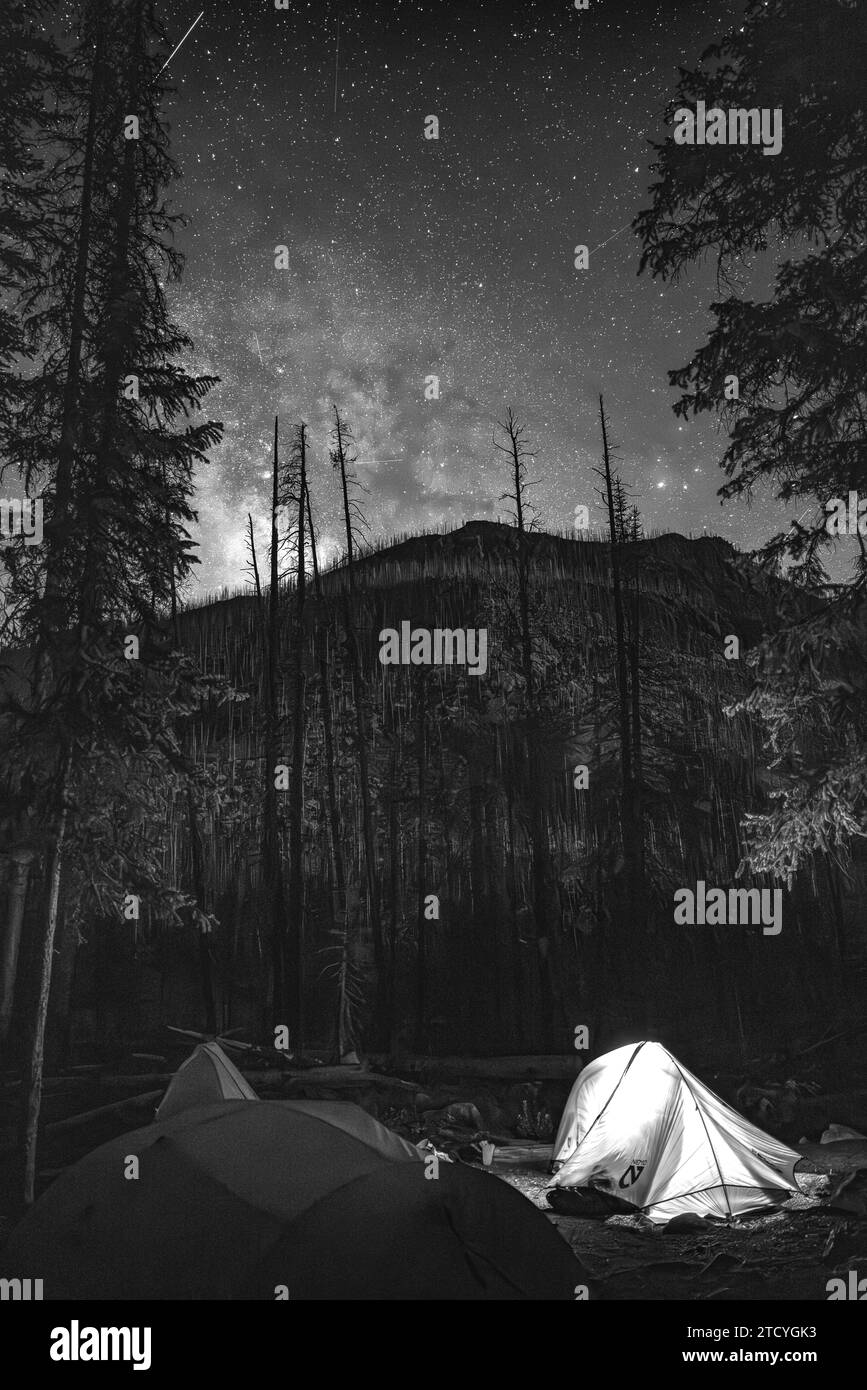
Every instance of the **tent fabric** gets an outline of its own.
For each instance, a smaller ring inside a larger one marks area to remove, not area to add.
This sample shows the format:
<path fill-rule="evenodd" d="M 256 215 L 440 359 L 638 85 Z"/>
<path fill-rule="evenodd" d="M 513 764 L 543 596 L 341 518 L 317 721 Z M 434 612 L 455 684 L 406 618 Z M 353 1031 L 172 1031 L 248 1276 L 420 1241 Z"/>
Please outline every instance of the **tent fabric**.
<path fill-rule="evenodd" d="M 257 1100 L 256 1094 L 217 1043 L 209 1042 L 198 1046 L 181 1065 L 173 1077 L 156 1111 L 157 1118 L 165 1119 L 192 1106 L 211 1103 L 223 1100 Z"/>
<path fill-rule="evenodd" d="M 341 1130 L 373 1148 L 381 1156 L 398 1160 L 423 1161 L 423 1156 L 418 1147 L 381 1124 L 359 1106 L 349 1102 L 305 1100 L 294 1100 L 283 1102 L 293 1109 Z"/>
<path fill-rule="evenodd" d="M 212 1041 L 196 1047 L 175 1073 L 162 1100 L 156 1110 L 156 1120 L 165 1120 L 196 1106 L 212 1104 L 224 1099 L 255 1100 L 259 1098 L 217 1043 Z M 380 1124 L 358 1106 L 351 1103 L 297 1100 L 285 1103 L 346 1131 L 367 1142 L 385 1156 L 421 1159 L 419 1149 Z"/>
<path fill-rule="evenodd" d="M 566 1243 L 542 1213 L 504 1181 L 475 1170 L 441 1161 L 436 1179 L 414 1149 L 354 1106 L 334 1102 L 232 1101 L 190 1108 L 96 1149 L 54 1181 L 12 1234 L 5 1256 L 7 1265 L 43 1279 L 45 1299 L 178 1300 L 275 1299 L 284 1285 L 290 1300 L 333 1299 L 569 1299 L 588 1277 Z M 139 1179 L 124 1176 L 129 1155 L 139 1158 Z"/>
<path fill-rule="evenodd" d="M 554 1145 L 554 1162 L 562 1164 L 554 1179 L 555 1187 L 598 1187 L 630 1202 L 658 1224 L 687 1213 L 726 1219 L 760 1207 L 775 1205 L 797 1191 L 793 1169 L 803 1156 L 752 1125 L 724 1102 L 656 1042 L 640 1042 L 613 1050 L 587 1065 L 576 1080 L 565 1107 Z"/>

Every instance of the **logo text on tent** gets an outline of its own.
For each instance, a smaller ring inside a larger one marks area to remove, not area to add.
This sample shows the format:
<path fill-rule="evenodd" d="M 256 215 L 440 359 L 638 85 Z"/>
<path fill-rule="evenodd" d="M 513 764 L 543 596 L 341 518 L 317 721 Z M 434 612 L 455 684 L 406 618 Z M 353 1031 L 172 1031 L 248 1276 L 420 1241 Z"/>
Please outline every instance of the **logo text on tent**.
<path fill-rule="evenodd" d="M 620 1178 L 618 1185 L 622 1190 L 632 1186 L 637 1182 L 646 1166 L 646 1160 L 634 1160 Z"/>
<path fill-rule="evenodd" d="M 679 925 L 763 925 L 763 935 L 779 935 L 782 925 L 782 889 L 731 888 L 727 891 L 721 888 L 706 888 L 704 880 L 698 880 L 695 890 L 683 887 L 674 892 L 674 922 Z"/>

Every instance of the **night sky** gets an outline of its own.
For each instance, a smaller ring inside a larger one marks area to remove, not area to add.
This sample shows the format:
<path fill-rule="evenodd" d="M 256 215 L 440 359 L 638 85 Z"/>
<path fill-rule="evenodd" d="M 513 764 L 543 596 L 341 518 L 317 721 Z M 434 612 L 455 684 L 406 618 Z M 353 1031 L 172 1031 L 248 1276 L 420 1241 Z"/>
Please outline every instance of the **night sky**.
<path fill-rule="evenodd" d="M 207 406 L 226 425 L 226 438 L 199 479 L 201 563 L 191 597 L 243 579 L 245 514 L 251 510 L 265 548 L 271 420 L 306 419 L 311 431 L 314 499 L 326 558 L 339 546 L 338 496 L 326 453 L 331 401 L 336 401 L 354 428 L 372 538 L 477 517 L 506 518 L 504 461 L 491 444 L 492 423 L 512 404 L 537 449 L 535 500 L 543 527 L 570 529 L 576 502 L 596 503 L 591 466 L 599 460 L 598 393 L 604 391 L 622 474 L 638 495 L 647 527 L 689 534 L 709 529 L 749 549 L 777 530 L 788 514 L 768 502 L 719 504 L 723 439 L 710 416 L 686 425 L 674 416 L 666 369 L 684 364 L 706 335 L 715 290 L 711 270 L 700 269 L 674 288 L 637 275 L 639 245 L 627 224 L 649 201 L 649 137 L 659 138 L 678 64 L 693 65 L 704 47 L 740 20 L 737 0 L 595 0 L 581 13 L 565 0 L 517 6 L 393 0 L 388 3 L 295 3 L 279 12 L 270 0 L 207 0 L 205 14 L 165 70 L 177 89 L 166 110 L 183 175 L 173 199 L 191 220 L 179 240 L 189 260 L 172 309 L 197 343 L 193 365 L 222 377 Z M 203 0 L 166 0 L 162 11 L 172 45 L 202 10 Z M 575 270 L 572 251 L 581 242 L 591 249 L 589 270 Z M 440 400 L 424 400 L 425 376 L 440 376 Z M 427 115 L 439 118 L 440 140 L 422 138 Z M 274 269 L 276 245 L 288 245 L 290 269 Z"/>

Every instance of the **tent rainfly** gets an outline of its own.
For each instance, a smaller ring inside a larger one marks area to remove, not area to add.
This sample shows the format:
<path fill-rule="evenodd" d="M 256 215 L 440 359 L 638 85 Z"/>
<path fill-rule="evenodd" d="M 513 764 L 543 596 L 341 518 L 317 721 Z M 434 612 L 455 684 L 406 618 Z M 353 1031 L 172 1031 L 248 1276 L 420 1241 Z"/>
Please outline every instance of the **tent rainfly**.
<path fill-rule="evenodd" d="M 793 1169 L 803 1156 L 752 1125 L 724 1102 L 656 1042 L 638 1042 L 611 1051 L 588 1064 L 575 1082 L 562 1116 L 553 1151 L 554 1164 L 561 1164 L 553 1182 L 560 1188 L 599 1188 L 630 1202 L 656 1224 L 686 1213 L 728 1219 L 759 1208 L 776 1205 L 798 1191 Z"/>
<path fill-rule="evenodd" d="M 157 1118 L 163 1120 L 195 1105 L 210 1104 L 223 1100 L 255 1100 L 259 1098 L 216 1041 L 212 1041 L 196 1047 L 192 1053 L 181 1065 L 171 1080 L 165 1094 L 156 1111 Z"/>
<path fill-rule="evenodd" d="M 331 1100 L 260 1101 L 215 1042 L 198 1047 L 172 1079 L 153 1125 L 115 1139 L 89 1154 L 55 1180 L 16 1228 L 3 1254 L 8 1268 L 32 1270 L 43 1282 L 47 1300 L 566 1300 L 591 1283 L 584 1268 L 545 1216 L 509 1185 L 489 1175 L 426 1154 L 355 1105 Z M 138 1158 L 142 1181 L 125 1180 L 129 1155 Z"/>
<path fill-rule="evenodd" d="M 3 1257 L 7 1268 L 32 1270 L 43 1281 L 45 1300 L 552 1300 L 574 1301 L 576 1287 L 590 1284 L 586 1271 L 545 1216 L 506 1182 L 462 1165 L 423 1159 L 418 1149 L 353 1105 L 341 1102 L 225 1101 L 191 1107 L 95 1150 L 54 1180 L 13 1233 Z M 139 1158 L 142 1181 L 125 1181 L 124 1172 L 130 1153 Z"/>

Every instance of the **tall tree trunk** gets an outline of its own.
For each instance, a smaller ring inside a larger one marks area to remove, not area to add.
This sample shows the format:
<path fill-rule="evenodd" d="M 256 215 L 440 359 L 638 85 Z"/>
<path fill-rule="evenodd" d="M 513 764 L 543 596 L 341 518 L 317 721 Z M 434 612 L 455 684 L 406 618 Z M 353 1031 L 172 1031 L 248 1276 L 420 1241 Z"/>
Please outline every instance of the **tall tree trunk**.
<path fill-rule="evenodd" d="M 260 580 L 254 536 L 252 515 L 248 513 L 249 542 L 251 563 L 254 579 L 255 592 L 258 606 L 261 606 L 262 596 Z"/>
<path fill-rule="evenodd" d="M 341 835 L 337 790 L 329 665 L 326 652 L 327 630 L 323 637 L 318 631 L 315 637 L 320 684 L 326 771 L 326 782 L 332 870 L 333 917 L 340 936 L 336 1037 L 338 1062 L 355 1052 L 356 1046 L 351 1014 L 351 1003 L 347 988 L 350 969 L 351 947 L 347 906 L 345 865 Z M 309 489 L 306 485 L 307 517 L 316 596 L 319 603 L 323 603 Z M 322 607 L 319 621 L 324 621 L 325 612 Z"/>
<path fill-rule="evenodd" d="M 389 807 L 389 893 L 390 927 L 387 945 L 387 959 L 384 983 L 384 1030 L 386 1051 L 391 1054 L 394 1043 L 397 942 L 401 912 L 400 829 L 400 755 L 402 751 L 399 736 L 393 733 L 395 740 L 392 755 L 390 774 Z"/>
<path fill-rule="evenodd" d="M 36 853 L 29 845 L 12 848 L 9 854 L 11 865 L 7 889 L 6 929 L 0 945 L 0 1046 L 4 1043 L 8 1035 L 13 1015 L 15 987 L 31 865 Z"/>
<path fill-rule="evenodd" d="M 228 967 L 226 971 L 222 1002 L 222 1014 L 221 1031 L 225 1033 L 234 1026 L 235 987 L 237 982 L 239 945 L 244 919 L 244 907 L 246 892 L 246 856 L 240 847 L 234 857 L 234 866 L 232 872 L 232 894 L 229 921 L 225 923 L 228 946 Z"/>
<path fill-rule="evenodd" d="M 371 792 L 366 722 L 363 710 L 365 694 L 354 628 L 348 637 L 351 653 L 353 702 L 355 709 L 357 750 L 361 799 L 365 866 L 369 909 L 374 951 L 374 962 L 376 978 L 375 989 L 377 1001 L 381 1002 L 381 985 L 384 955 L 379 886 L 377 873 L 373 813 Z M 375 1021 L 375 1032 L 379 1027 L 379 1017 Z"/>
<path fill-rule="evenodd" d="M 42 1095 L 45 1034 L 52 975 L 53 956 L 69 809 L 69 798 L 73 761 L 72 748 L 62 749 L 55 800 L 55 810 L 52 829 L 48 838 L 48 855 L 46 869 L 46 888 L 40 935 L 37 952 L 38 987 L 29 1047 L 22 1077 L 23 1116 L 22 1121 L 23 1196 L 25 1206 L 34 1202 L 38 1130 Z"/>
<path fill-rule="evenodd" d="M 47 697 L 53 679 L 52 654 L 56 654 L 58 635 L 64 625 L 60 602 L 63 585 L 63 557 L 67 542 L 74 459 L 78 428 L 86 314 L 86 296 L 91 244 L 97 118 L 103 65 L 104 31 L 98 28 L 90 86 L 82 174 L 78 238 L 70 307 L 70 332 L 55 469 L 53 516 L 47 531 L 46 577 L 40 614 L 35 665 L 35 705 L 39 710 Z M 58 776 L 50 832 L 47 838 L 46 887 L 37 953 L 38 990 L 22 1077 L 22 1126 L 23 1196 L 26 1206 L 34 1200 L 37 1142 L 41 1103 L 45 1036 L 69 808 L 68 799 L 73 763 L 72 746 L 61 746 L 58 762 Z"/>
<path fill-rule="evenodd" d="M 518 533 L 518 581 L 522 660 L 526 694 L 526 789 L 529 805 L 532 870 L 533 912 L 541 1008 L 541 1047 L 552 1046 L 555 1029 L 554 1013 L 555 1003 L 551 969 L 551 948 L 552 934 L 558 923 L 559 913 L 552 899 L 550 858 L 547 820 L 536 770 L 544 754 L 538 730 L 532 655 L 532 637 L 530 621 L 528 540 L 524 512 L 522 461 L 518 437 L 510 423 L 509 433 L 511 438 Z"/>
<path fill-rule="evenodd" d="M 524 974 L 522 960 L 522 944 L 518 913 L 518 896 L 519 892 L 515 835 L 514 799 L 515 779 L 515 763 L 512 731 L 507 721 L 502 736 L 502 750 L 501 759 L 506 796 L 507 861 L 508 868 L 507 887 L 510 917 L 514 1002 L 512 1025 L 515 1050 L 519 1053 L 523 1051 L 525 1040 L 524 1004 Z"/>
<path fill-rule="evenodd" d="M 306 593 L 306 555 L 305 532 L 306 484 L 306 426 L 302 423 L 299 428 L 298 451 L 299 480 L 297 526 L 297 554 L 293 675 L 293 748 L 290 788 L 290 801 L 288 914 L 290 927 L 289 967 L 291 978 L 292 1024 L 297 1051 L 303 1052 L 305 1029 L 303 824 L 304 794 L 305 706 L 306 677 L 304 666 L 304 616 Z"/>
<path fill-rule="evenodd" d="M 59 602 L 62 589 L 62 560 L 66 542 L 79 408 L 79 399 L 86 318 L 85 301 L 91 249 L 92 213 L 97 117 L 103 65 L 104 37 L 99 29 L 91 74 L 82 171 L 79 223 L 69 316 L 70 330 L 56 459 L 53 514 L 50 526 L 46 526 L 47 555 L 45 584 L 40 612 L 34 679 L 35 708 L 40 709 L 48 695 L 53 678 L 51 654 L 56 648 L 56 635 L 63 622 Z M 14 892 L 10 892 L 4 944 L 3 1003 L 0 1009 L 0 1042 L 4 1037 L 11 1013 L 19 953 L 20 934 L 34 853 L 32 849 L 16 862 L 13 872 Z M 32 1056 L 27 1065 L 27 1076 L 41 1075 L 42 1057 L 38 1061 Z M 30 1027 L 33 1039 L 41 1032 L 36 1020 Z M 42 1020 L 40 1048 L 44 1046 L 45 1019 Z M 34 1130 L 34 1145 L 41 1085 L 40 1081 Z M 30 838 L 36 838 L 36 826 L 30 823 Z M 8 1018 L 1 1009 L 6 1007 L 10 1010 Z"/>
<path fill-rule="evenodd" d="M 70 309 L 70 334 L 64 385 L 55 480 L 52 526 L 47 529 L 47 565 L 37 667 L 37 701 L 42 701 L 50 675 L 48 655 L 56 628 L 63 624 L 57 606 L 62 586 L 61 568 L 70 508 L 73 466 L 78 427 L 86 310 L 85 304 L 91 248 L 96 127 L 103 63 L 104 33 L 101 25 L 97 37 L 91 79 L 83 162 L 78 239 Z"/>
<path fill-rule="evenodd" d="M 487 866 L 485 851 L 485 782 L 483 765 L 472 750 L 467 759 L 469 834 L 469 877 L 472 931 L 462 933 L 462 940 L 469 954 L 468 969 L 463 972 L 465 987 L 471 998 L 470 1016 L 481 1028 L 484 1036 L 488 1037 L 498 1028 L 500 1021 L 498 1012 L 501 1002 L 490 985 L 496 978 L 496 940 L 492 940 L 489 908 Z M 443 824 L 444 844 L 449 845 L 449 826 Z M 487 1007 L 483 1012 L 477 1006 L 478 999 L 483 999 Z M 447 783 L 443 768 L 443 785 Z"/>
<path fill-rule="evenodd" d="M 645 914 L 644 869 L 643 762 L 641 711 L 640 620 L 640 597 L 636 573 L 632 605 L 629 648 L 629 681 L 630 689 L 632 758 L 631 762 L 633 795 L 631 814 L 634 850 L 633 859 L 633 880 L 631 888 L 633 922 L 636 929 L 642 931 Z"/>
<path fill-rule="evenodd" d="M 427 782 L 426 682 L 420 670 L 418 679 L 417 746 L 418 824 L 417 829 L 417 964 L 416 991 L 416 1051 L 420 1053 L 427 1047 L 427 992 L 426 925 L 424 910 L 426 892 L 427 852 L 426 820 L 427 814 Z"/>
<path fill-rule="evenodd" d="M 201 831 L 192 788 L 187 788 L 188 821 L 190 838 L 193 886 L 198 912 L 192 914 L 198 933 L 200 974 L 205 1015 L 205 1032 L 212 1034 L 217 1033 L 216 1008 L 213 978 L 213 963 L 210 940 L 211 932 L 206 924 L 208 920 Z"/>
<path fill-rule="evenodd" d="M 537 731 L 530 729 L 527 741 L 527 780 L 530 809 L 533 908 L 542 1018 L 538 1041 L 543 1050 L 553 1048 L 558 1021 L 555 1017 L 556 1005 L 551 966 L 552 958 L 552 940 L 560 919 L 559 904 L 553 886 L 547 815 L 538 781 L 537 770 L 542 751 L 538 744 Z"/>
<path fill-rule="evenodd" d="M 635 851 L 633 821 L 633 781 L 631 723 L 629 697 L 628 666 L 619 546 L 617 536 L 613 485 L 607 423 L 602 395 L 599 400 L 603 447 L 603 459 L 606 499 L 609 518 L 613 605 L 615 614 L 616 664 L 618 696 L 621 763 L 621 811 L 624 857 L 630 893 L 634 878 Z"/>
<path fill-rule="evenodd" d="M 101 391 L 102 399 L 102 415 L 99 443 L 100 474 L 110 477 L 112 470 L 111 456 L 114 450 L 117 433 L 118 392 L 124 367 L 125 342 L 122 321 L 124 303 L 129 291 L 129 273 L 128 260 L 135 193 L 135 141 L 126 141 L 115 227 L 114 252 L 110 275 L 106 317 L 109 325 L 103 350 Z M 90 620 L 101 613 L 103 606 L 102 585 L 100 579 L 101 544 L 94 532 L 99 513 L 90 509 L 82 582 L 79 621 L 79 650 L 87 645 Z"/>
<path fill-rule="evenodd" d="M 343 595 L 347 652 L 350 666 L 355 717 L 359 782 L 362 805 L 362 822 L 367 893 L 374 952 L 375 986 L 374 1034 L 381 1026 L 382 985 L 384 953 L 378 880 L 376 871 L 375 842 L 369 768 L 368 745 L 364 707 L 365 695 L 357 640 L 354 609 L 355 598 L 354 551 L 343 426 L 335 406 L 337 448 L 336 454 L 340 472 L 346 533 L 348 586 Z"/>
<path fill-rule="evenodd" d="M 278 682 L 279 670 L 279 537 L 278 533 L 279 481 L 278 419 L 275 415 L 274 428 L 271 521 L 270 582 L 267 625 L 266 710 L 262 843 L 263 884 L 266 896 L 270 930 L 272 976 L 272 1017 L 275 1025 L 285 1022 L 286 1002 L 285 955 L 285 905 L 275 777 L 275 768 L 279 760 L 280 719 Z"/>
<path fill-rule="evenodd" d="M 80 936 L 74 913 L 67 912 L 66 875 L 62 878 L 58 914 L 58 923 L 55 941 L 50 1002 L 46 1031 L 45 1055 L 47 1065 L 65 1065 L 68 1059 L 72 1030 L 72 1000 Z"/>

